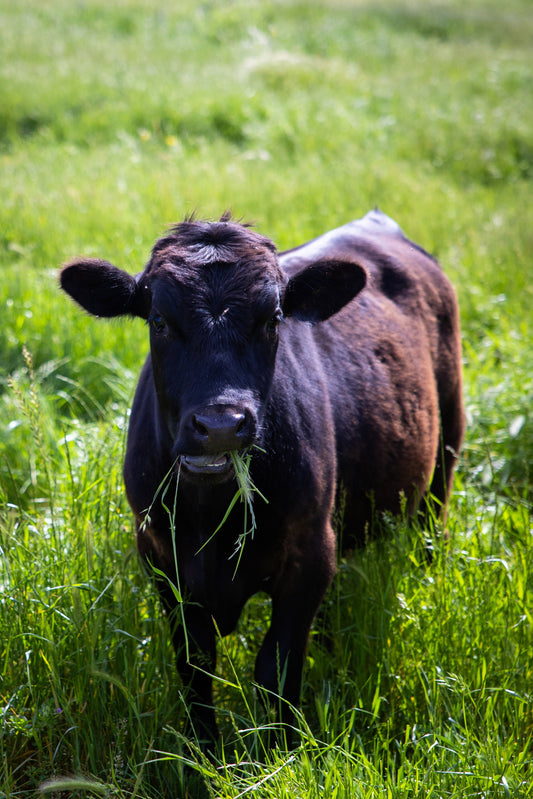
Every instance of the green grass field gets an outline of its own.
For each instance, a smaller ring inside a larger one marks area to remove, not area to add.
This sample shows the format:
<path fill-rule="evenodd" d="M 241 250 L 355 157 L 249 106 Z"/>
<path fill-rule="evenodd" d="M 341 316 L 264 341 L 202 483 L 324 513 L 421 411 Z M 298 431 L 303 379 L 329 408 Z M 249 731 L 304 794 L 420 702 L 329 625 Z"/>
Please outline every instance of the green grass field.
<path fill-rule="evenodd" d="M 0 797 L 89 796 L 153 799 L 183 796 L 338 799 L 453 799 L 533 796 L 533 429 L 532 320 L 533 294 L 533 7 L 530 0 L 219 0 L 28 0 L 25 4 L 0 0 L 0 676 Z M 387 519 L 388 536 L 341 564 L 327 600 L 334 648 L 326 652 L 315 633 L 308 651 L 296 749 L 265 753 L 261 728 L 265 721 L 251 686 L 254 654 L 269 616 L 262 596 L 250 603 L 237 633 L 221 641 L 217 698 L 225 747 L 218 760 L 208 761 L 179 734 L 185 713 L 165 622 L 136 557 L 132 522 L 123 493 L 121 467 L 129 403 L 147 347 L 147 333 L 140 321 L 100 322 L 81 314 L 58 290 L 56 276 L 61 262 L 79 254 L 104 257 L 133 272 L 141 269 L 157 236 L 192 210 L 211 218 L 230 208 L 287 249 L 378 206 L 400 223 L 407 235 L 438 256 L 458 291 L 462 315 L 468 430 L 449 513 L 447 546 L 438 539 L 432 564 L 426 563 L 419 534 L 400 520 Z"/>

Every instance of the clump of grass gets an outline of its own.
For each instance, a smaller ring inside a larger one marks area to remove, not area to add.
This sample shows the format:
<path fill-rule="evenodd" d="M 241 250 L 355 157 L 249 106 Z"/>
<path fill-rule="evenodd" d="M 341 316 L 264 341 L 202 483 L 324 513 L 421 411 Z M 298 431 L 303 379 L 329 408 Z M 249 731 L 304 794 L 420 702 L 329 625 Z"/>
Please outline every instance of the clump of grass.
<path fill-rule="evenodd" d="M 236 542 L 236 547 L 232 557 L 238 556 L 235 571 L 237 571 L 247 537 L 253 538 L 256 528 L 256 521 L 253 504 L 256 494 L 263 502 L 268 503 L 268 499 L 259 490 L 252 480 L 250 470 L 252 455 L 250 451 L 243 453 L 232 451 L 230 453 L 234 467 L 237 484 L 238 488 L 222 524 L 233 506 L 238 502 L 243 503 L 244 507 L 243 522 L 243 531 L 239 536 Z"/>

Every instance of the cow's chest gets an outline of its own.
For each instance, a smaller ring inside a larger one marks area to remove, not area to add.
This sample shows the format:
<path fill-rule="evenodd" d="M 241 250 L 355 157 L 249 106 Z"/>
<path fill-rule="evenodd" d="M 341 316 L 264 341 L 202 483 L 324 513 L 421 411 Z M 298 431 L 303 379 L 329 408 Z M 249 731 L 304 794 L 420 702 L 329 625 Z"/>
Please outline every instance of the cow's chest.
<path fill-rule="evenodd" d="M 242 551 L 238 551 L 233 541 L 233 547 L 229 548 L 224 541 L 216 542 L 216 536 L 202 548 L 187 547 L 180 560 L 180 571 L 190 593 L 192 601 L 200 603 L 212 615 L 221 634 L 225 635 L 234 630 L 244 606 L 249 597 L 268 584 L 269 574 L 257 560 L 255 548 L 252 541 L 245 541 Z"/>

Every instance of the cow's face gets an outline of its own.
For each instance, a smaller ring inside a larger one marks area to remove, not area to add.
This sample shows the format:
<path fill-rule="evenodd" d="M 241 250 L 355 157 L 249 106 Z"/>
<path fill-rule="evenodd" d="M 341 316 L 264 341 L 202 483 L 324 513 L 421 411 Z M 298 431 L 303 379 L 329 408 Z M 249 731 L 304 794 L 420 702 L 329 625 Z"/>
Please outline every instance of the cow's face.
<path fill-rule="evenodd" d="M 175 233 L 158 243 L 140 283 L 151 300 L 148 315 L 153 372 L 160 407 L 173 441 L 173 455 L 180 460 L 182 473 L 191 479 L 221 480 L 230 475 L 232 470 L 231 451 L 243 451 L 257 441 L 266 404 L 271 390 L 278 339 L 278 329 L 282 318 L 281 299 L 285 285 L 273 246 L 269 241 L 241 226 L 220 223 L 210 226 L 198 224 L 191 229 L 180 226 Z"/>
<path fill-rule="evenodd" d="M 365 274 L 359 266 L 340 261 L 321 261 L 311 265 L 289 281 L 281 271 L 273 243 L 248 228 L 223 218 L 219 223 L 184 222 L 156 243 L 145 271 L 136 278 L 103 261 L 87 260 L 72 262 L 61 273 L 61 286 L 87 310 L 97 315 L 112 316 L 129 313 L 143 317 L 149 324 L 153 374 L 161 413 L 172 442 L 172 452 L 183 476 L 193 481 L 221 482 L 232 475 L 231 451 L 243 451 L 260 440 L 263 417 L 272 387 L 277 348 L 283 316 L 291 316 L 312 323 L 328 318 L 353 297 L 364 284 Z"/>

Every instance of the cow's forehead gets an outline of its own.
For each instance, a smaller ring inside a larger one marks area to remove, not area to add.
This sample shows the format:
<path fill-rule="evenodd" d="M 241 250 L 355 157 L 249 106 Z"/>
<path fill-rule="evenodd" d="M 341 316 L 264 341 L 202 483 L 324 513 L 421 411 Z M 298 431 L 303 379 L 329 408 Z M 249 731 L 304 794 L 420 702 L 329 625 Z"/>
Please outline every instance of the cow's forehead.
<path fill-rule="evenodd" d="M 247 302 L 273 292 L 279 295 L 286 278 L 280 268 L 275 247 L 270 240 L 241 225 L 234 223 L 193 223 L 180 224 L 157 242 L 153 249 L 151 258 L 143 278 L 158 291 L 175 287 L 188 293 L 193 292 L 229 292 Z"/>
<path fill-rule="evenodd" d="M 258 255 L 271 259 L 276 254 L 276 248 L 272 241 L 247 227 L 238 223 L 224 221 L 218 222 L 207 222 L 189 221 L 177 225 L 169 231 L 167 235 L 158 240 L 152 249 L 152 260 L 160 260 L 160 256 L 172 257 L 183 260 L 189 263 L 204 264 L 219 262 L 233 263 L 244 258 L 254 260 Z"/>
<path fill-rule="evenodd" d="M 210 265 L 181 263 L 177 264 L 167 263 L 152 271 L 148 281 L 153 297 L 168 294 L 192 304 L 198 303 L 207 304 L 225 299 L 232 304 L 244 305 L 263 304 L 271 299 L 279 300 L 284 285 L 278 277 L 278 273 L 267 264 L 239 263 L 222 263 L 218 262 Z"/>

